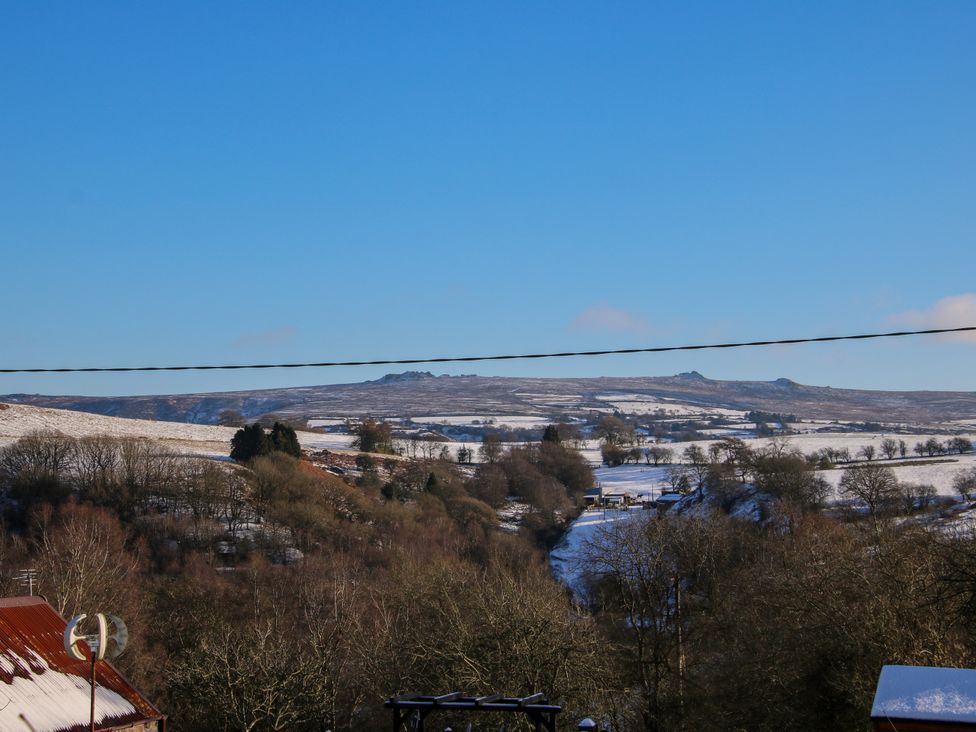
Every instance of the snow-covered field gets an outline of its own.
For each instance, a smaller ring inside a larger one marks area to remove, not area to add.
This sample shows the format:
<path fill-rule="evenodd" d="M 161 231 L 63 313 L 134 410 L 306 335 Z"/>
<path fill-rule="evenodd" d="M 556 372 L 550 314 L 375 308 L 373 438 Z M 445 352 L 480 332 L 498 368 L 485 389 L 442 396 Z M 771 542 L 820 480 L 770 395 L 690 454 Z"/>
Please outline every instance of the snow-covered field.
<path fill-rule="evenodd" d="M 10 404 L 0 410 L 0 445 L 11 443 L 28 434 L 38 431 L 56 431 L 75 437 L 102 435 L 114 437 L 140 437 L 162 442 L 176 451 L 212 456 L 225 456 L 229 454 L 230 441 L 236 430 L 230 427 L 119 418 L 80 412 L 42 408 L 24 405 Z"/>
<path fill-rule="evenodd" d="M 412 417 L 412 421 L 417 424 L 432 425 L 461 426 L 489 426 L 497 427 L 506 426 L 512 428 L 541 428 L 552 422 L 546 417 L 519 415 L 454 415 L 440 416 L 432 415 Z"/>
<path fill-rule="evenodd" d="M 343 434 L 303 432 L 297 432 L 300 444 L 304 448 L 317 450 L 326 449 L 336 451 L 352 451 L 352 443 L 355 438 L 353 435 Z"/>
<path fill-rule="evenodd" d="M 75 437 L 102 435 L 114 437 L 129 437 L 144 438 L 160 442 L 176 452 L 213 457 L 228 457 L 230 449 L 230 441 L 237 429 L 232 427 L 120 418 L 81 412 L 43 408 L 24 405 L 0 405 L 0 446 L 11 443 L 28 434 L 38 431 L 56 431 Z M 353 436 L 298 432 L 299 441 L 303 447 L 313 449 L 349 449 Z"/>
<path fill-rule="evenodd" d="M 519 391 L 519 396 L 526 398 L 532 402 L 540 404 L 548 404 L 552 403 L 561 404 L 578 404 L 584 397 L 580 394 L 565 394 L 541 393 Z"/>
<path fill-rule="evenodd" d="M 921 465 L 903 465 L 893 465 L 892 469 L 900 483 L 927 484 L 934 486 L 939 495 L 955 495 L 952 486 L 954 478 L 958 473 L 976 466 L 976 454 L 968 453 L 960 455 L 943 456 L 935 459 L 948 461 L 935 464 Z M 843 474 L 842 468 L 828 471 L 819 471 L 821 475 L 836 489 Z M 885 465 L 888 461 L 874 461 Z"/>
<path fill-rule="evenodd" d="M 624 465 L 611 468 L 603 466 L 593 469 L 597 484 L 602 487 L 605 493 L 620 492 L 631 492 L 640 497 L 655 498 L 659 496 L 663 487 L 670 487 L 667 483 L 667 468 L 663 466 L 631 465 Z"/>
<path fill-rule="evenodd" d="M 343 418 L 325 418 L 323 419 L 311 419 L 307 421 L 307 426 L 310 428 L 335 427 L 343 426 L 347 420 Z"/>
<path fill-rule="evenodd" d="M 743 418 L 745 413 L 742 411 L 716 407 L 708 407 L 676 402 L 672 399 L 655 397 L 642 394 L 607 394 L 595 396 L 598 400 L 606 402 L 615 409 L 630 414 L 655 414 L 659 412 L 665 415 L 684 416 L 717 416 Z"/>
<path fill-rule="evenodd" d="M 894 465 L 892 468 L 900 482 L 932 484 L 940 494 L 951 495 L 953 478 L 960 471 L 976 465 L 976 453 L 970 453 L 918 458 L 912 450 L 916 442 L 924 442 L 932 437 L 944 442 L 948 439 L 946 435 L 927 433 L 899 434 L 847 433 L 815 433 L 795 435 L 785 438 L 787 445 L 798 449 L 805 454 L 813 453 L 825 448 L 848 449 L 853 457 L 860 449 L 869 445 L 875 447 L 876 455 L 880 455 L 881 441 L 886 437 L 905 441 L 909 449 L 907 461 L 897 457 L 893 462 L 906 462 L 906 465 Z M 667 444 L 675 452 L 674 460 L 680 460 L 681 453 L 691 445 L 697 445 L 707 451 L 711 441 L 696 441 Z M 844 471 L 839 469 L 821 471 L 821 475 L 836 488 Z M 767 447 L 776 438 L 755 438 L 744 440 L 753 450 Z M 598 446 L 591 446 L 586 456 L 594 462 L 599 460 Z M 913 461 L 921 463 L 931 459 L 953 461 L 930 464 L 912 465 Z M 976 434 L 967 436 L 976 442 Z M 875 462 L 888 463 L 876 457 Z"/>

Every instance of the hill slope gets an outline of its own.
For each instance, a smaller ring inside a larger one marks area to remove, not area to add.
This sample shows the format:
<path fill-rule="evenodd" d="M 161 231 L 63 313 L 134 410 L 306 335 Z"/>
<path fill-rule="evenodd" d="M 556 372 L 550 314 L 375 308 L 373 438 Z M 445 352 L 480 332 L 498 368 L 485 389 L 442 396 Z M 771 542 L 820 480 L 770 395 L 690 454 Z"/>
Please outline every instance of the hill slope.
<path fill-rule="evenodd" d="M 19 404 L 0 403 L 0 447 L 35 431 L 56 431 L 76 438 L 98 435 L 142 438 L 165 444 L 175 452 L 216 457 L 228 457 L 230 449 L 230 441 L 237 428 L 208 425 L 121 418 L 68 410 L 44 408 Z M 302 446 L 310 448 L 335 447 L 328 436 L 307 432 L 298 432 Z"/>

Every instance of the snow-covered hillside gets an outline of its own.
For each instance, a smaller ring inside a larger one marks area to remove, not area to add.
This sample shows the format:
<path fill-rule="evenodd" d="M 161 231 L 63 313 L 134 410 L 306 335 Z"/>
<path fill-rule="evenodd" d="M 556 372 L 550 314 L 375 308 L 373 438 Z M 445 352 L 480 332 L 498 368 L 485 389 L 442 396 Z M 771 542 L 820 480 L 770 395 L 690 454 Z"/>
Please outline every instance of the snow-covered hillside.
<path fill-rule="evenodd" d="M 587 563 L 586 556 L 592 544 L 600 539 L 605 532 L 612 531 L 612 525 L 618 522 L 628 522 L 647 519 L 657 514 L 639 509 L 629 510 L 591 510 L 583 512 L 573 523 L 567 531 L 562 540 L 550 553 L 550 564 L 555 578 L 571 589 L 579 597 L 583 597 L 585 593 L 584 581 Z"/>
<path fill-rule="evenodd" d="M 17 404 L 0 404 L 0 446 L 11 443 L 28 434 L 38 431 L 57 431 L 73 437 L 99 435 L 144 438 L 160 442 L 176 452 L 215 457 L 226 457 L 229 453 L 231 439 L 237 428 L 217 426 L 111 417 L 82 412 L 43 408 Z M 308 432 L 298 432 L 298 438 L 303 447 L 313 449 L 347 449 L 352 438 L 344 435 L 330 435 Z"/>

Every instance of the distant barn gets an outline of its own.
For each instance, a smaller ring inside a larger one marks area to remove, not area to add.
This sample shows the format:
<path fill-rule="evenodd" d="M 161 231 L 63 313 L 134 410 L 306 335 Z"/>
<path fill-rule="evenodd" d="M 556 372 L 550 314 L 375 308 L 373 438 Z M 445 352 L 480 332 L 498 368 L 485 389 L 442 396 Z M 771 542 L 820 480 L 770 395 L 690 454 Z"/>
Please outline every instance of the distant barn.
<path fill-rule="evenodd" d="M 4 732 L 83 732 L 90 729 L 90 660 L 76 660 L 65 652 L 63 637 L 67 622 L 45 601 L 37 596 L 0 599 L 0 701 L 0 729 Z M 154 732 L 163 729 L 163 715 L 106 661 L 99 661 L 96 670 L 97 681 L 95 719 L 97 729 L 118 732 Z"/>

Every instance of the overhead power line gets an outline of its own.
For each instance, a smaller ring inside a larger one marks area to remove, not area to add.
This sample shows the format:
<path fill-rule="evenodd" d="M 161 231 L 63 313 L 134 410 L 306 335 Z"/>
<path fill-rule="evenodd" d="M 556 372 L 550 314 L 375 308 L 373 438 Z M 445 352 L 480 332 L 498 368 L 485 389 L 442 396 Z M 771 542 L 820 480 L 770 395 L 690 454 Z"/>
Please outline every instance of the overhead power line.
<path fill-rule="evenodd" d="M 54 368 L 0 368 L 0 373 L 12 374 L 33 373 L 157 372 L 223 370 L 321 368 L 330 367 L 353 367 L 383 365 L 410 365 L 444 363 L 586 357 L 629 354 L 740 348 L 889 338 L 967 332 L 976 331 L 976 325 L 963 327 L 819 337 L 705 344 L 565 352 L 496 355 L 337 361 L 265 364 L 184 365 L 180 366 L 76 367 Z"/>

